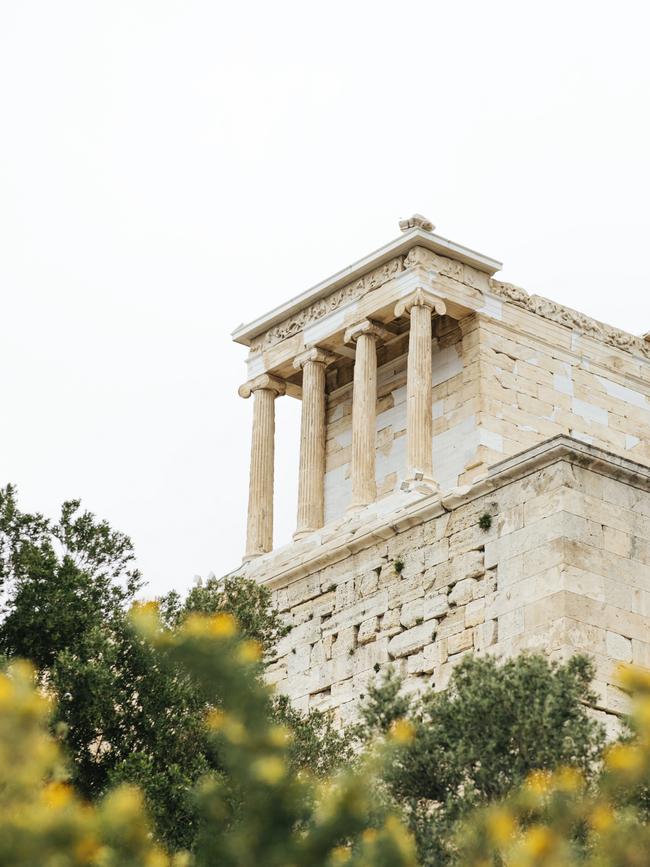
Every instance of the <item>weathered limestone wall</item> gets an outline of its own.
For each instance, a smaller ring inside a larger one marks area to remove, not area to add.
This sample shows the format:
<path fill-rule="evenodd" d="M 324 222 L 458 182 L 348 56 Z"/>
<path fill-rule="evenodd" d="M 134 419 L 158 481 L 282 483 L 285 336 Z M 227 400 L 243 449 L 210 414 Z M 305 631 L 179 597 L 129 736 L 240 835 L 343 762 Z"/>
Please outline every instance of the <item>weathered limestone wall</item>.
<path fill-rule="evenodd" d="M 410 690 L 432 682 L 436 689 L 444 688 L 454 667 L 468 651 L 509 656 L 526 649 L 541 649 L 556 657 L 584 650 L 596 659 L 599 708 L 614 713 L 622 708 L 622 697 L 615 685 L 615 667 L 618 659 L 650 665 L 650 470 L 578 442 L 559 437 L 494 467 L 487 478 L 448 497 L 414 497 L 394 506 L 394 512 L 368 516 L 362 525 L 334 530 L 316 544 L 266 557 L 247 565 L 247 573 L 275 588 L 275 601 L 294 628 L 281 644 L 278 659 L 268 676 L 299 708 L 332 708 L 342 723 L 352 720 L 370 679 L 392 663 L 406 676 Z M 488 531 L 479 528 L 479 518 L 486 513 L 493 517 Z"/>
<path fill-rule="evenodd" d="M 501 309 L 502 320 L 475 315 L 464 322 L 467 332 L 464 342 L 466 370 L 480 382 L 480 410 L 477 421 L 480 432 L 479 466 L 469 469 L 460 481 L 466 482 L 484 472 L 487 466 L 553 436 L 564 434 L 643 463 L 650 465 L 650 364 L 647 359 L 638 357 L 508 304 Z"/>

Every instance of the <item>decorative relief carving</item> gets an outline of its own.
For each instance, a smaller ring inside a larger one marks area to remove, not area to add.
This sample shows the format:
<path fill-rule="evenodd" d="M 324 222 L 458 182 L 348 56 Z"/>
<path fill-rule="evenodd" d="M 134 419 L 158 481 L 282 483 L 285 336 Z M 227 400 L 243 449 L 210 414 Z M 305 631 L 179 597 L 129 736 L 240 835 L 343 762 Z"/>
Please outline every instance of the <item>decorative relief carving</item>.
<path fill-rule="evenodd" d="M 490 284 L 490 292 L 536 314 L 605 343 L 641 356 L 650 359 L 650 344 L 644 338 L 636 336 L 595 320 L 579 312 L 563 306 L 541 296 L 530 295 L 520 287 L 491 279 Z"/>
<path fill-rule="evenodd" d="M 404 256 L 395 257 L 383 265 L 316 302 L 275 326 L 251 343 L 251 352 L 256 352 L 270 347 L 300 332 L 308 325 L 322 318 L 350 301 L 357 299 L 381 286 L 403 270 L 418 266 L 431 270 L 460 282 L 477 292 L 481 292 L 481 275 L 459 262 L 438 255 L 420 246 L 415 246 Z M 543 317 L 610 345 L 630 352 L 645 358 L 650 358 L 650 335 L 639 337 L 620 330 L 538 295 L 531 295 L 520 287 L 489 278 L 489 292 Z"/>
<path fill-rule="evenodd" d="M 404 262 L 404 268 L 419 266 L 434 270 L 440 274 L 464 283 L 463 263 L 440 256 L 425 248 L 418 246 L 412 248 L 406 256 Z"/>
<path fill-rule="evenodd" d="M 328 296 L 315 302 L 286 320 L 275 326 L 252 342 L 251 347 L 252 352 L 263 350 L 284 340 L 302 331 L 304 327 L 316 321 L 337 309 L 342 305 L 352 300 L 359 298 L 382 285 L 404 269 L 403 257 L 399 256 L 390 260 L 382 266 L 370 272 L 357 280 L 345 285 Z"/>

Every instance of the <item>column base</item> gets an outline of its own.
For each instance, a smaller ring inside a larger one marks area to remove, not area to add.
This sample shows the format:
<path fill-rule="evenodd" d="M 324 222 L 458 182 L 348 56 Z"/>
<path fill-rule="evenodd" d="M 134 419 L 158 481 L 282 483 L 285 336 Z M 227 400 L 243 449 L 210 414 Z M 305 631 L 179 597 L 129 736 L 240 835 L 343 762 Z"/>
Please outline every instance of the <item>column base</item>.
<path fill-rule="evenodd" d="M 315 532 L 322 528 L 313 527 L 315 528 L 308 528 L 297 530 L 293 533 L 292 538 L 294 541 L 298 541 Z"/>
<path fill-rule="evenodd" d="M 353 503 L 347 506 L 345 511 L 346 515 L 353 513 L 358 512 L 366 508 L 372 504 L 376 500 L 369 500 L 368 502 L 360 503 Z"/>
<path fill-rule="evenodd" d="M 247 563 L 260 557 L 269 552 L 264 552 L 260 552 L 252 553 L 248 553 L 243 556 L 242 560 L 242 564 Z"/>
<path fill-rule="evenodd" d="M 431 477 L 427 476 L 420 472 L 415 472 L 408 475 L 401 483 L 400 488 L 403 492 L 409 492 L 415 490 L 425 493 L 437 493 L 440 489 L 439 485 L 436 480 Z"/>

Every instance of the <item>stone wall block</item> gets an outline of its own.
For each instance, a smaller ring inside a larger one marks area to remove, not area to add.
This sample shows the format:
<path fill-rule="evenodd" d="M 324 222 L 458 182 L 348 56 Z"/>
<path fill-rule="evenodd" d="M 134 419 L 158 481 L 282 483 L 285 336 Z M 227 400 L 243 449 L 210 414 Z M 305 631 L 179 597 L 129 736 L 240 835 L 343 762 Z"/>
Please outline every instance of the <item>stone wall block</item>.
<path fill-rule="evenodd" d="M 447 561 L 449 557 L 449 542 L 446 538 L 424 547 L 423 552 L 423 562 L 422 571 L 429 569 Z"/>
<path fill-rule="evenodd" d="M 365 597 L 373 594 L 379 588 L 379 572 L 372 570 L 366 573 L 356 581 L 356 593 L 357 597 Z"/>
<path fill-rule="evenodd" d="M 352 670 L 355 675 L 368 670 L 374 670 L 375 666 L 384 664 L 389 661 L 389 642 L 392 640 L 387 637 L 381 637 L 370 643 L 358 647 L 352 657 Z"/>
<path fill-rule="evenodd" d="M 420 574 L 408 579 L 402 579 L 392 585 L 388 590 L 388 608 L 394 608 L 424 596 L 424 589 Z"/>
<path fill-rule="evenodd" d="M 422 614 L 425 620 L 436 618 L 440 618 L 446 615 L 449 610 L 449 599 L 447 593 L 435 593 L 432 595 L 427 595 L 422 601 L 423 610 Z"/>
<path fill-rule="evenodd" d="M 375 615 L 361 622 L 357 635 L 357 644 L 362 645 L 374 640 L 379 630 L 379 617 Z"/>
<path fill-rule="evenodd" d="M 463 578 L 455 584 L 448 597 L 449 604 L 453 606 L 463 606 L 472 600 L 476 581 L 474 578 Z"/>
<path fill-rule="evenodd" d="M 293 677 L 294 675 L 308 671 L 310 667 L 311 657 L 311 648 L 309 644 L 302 644 L 295 648 L 282 659 L 286 662 L 287 672 L 288 677 Z"/>
<path fill-rule="evenodd" d="M 336 592 L 336 598 L 335 609 L 338 611 L 344 610 L 351 606 L 355 600 L 354 584 L 354 580 L 349 580 L 336 585 L 335 594 Z"/>
<path fill-rule="evenodd" d="M 485 621 L 482 625 L 478 626 L 475 631 L 475 642 L 478 650 L 486 649 L 497 643 L 498 639 L 498 622 L 495 618 Z"/>
<path fill-rule="evenodd" d="M 440 620 L 437 633 L 439 638 L 446 638 L 464 630 L 465 611 L 463 607 L 452 609 L 445 617 Z"/>
<path fill-rule="evenodd" d="M 409 628 L 424 620 L 424 602 L 423 598 L 418 598 L 402 605 L 400 613 L 400 624 L 406 628 Z"/>
<path fill-rule="evenodd" d="M 632 642 L 629 638 L 607 630 L 606 637 L 606 648 L 608 653 L 611 658 L 627 663 L 632 662 L 633 657 Z"/>
<path fill-rule="evenodd" d="M 293 649 L 302 644 L 310 644 L 317 640 L 320 636 L 320 625 L 314 618 L 292 628 L 290 632 L 277 643 L 276 650 L 277 657 L 283 657 Z"/>
<path fill-rule="evenodd" d="M 483 622 L 485 614 L 485 601 L 480 599 L 478 600 L 470 601 L 465 607 L 465 626 L 468 628 L 479 625 Z"/>
<path fill-rule="evenodd" d="M 396 658 L 407 656 L 422 649 L 425 645 L 430 643 L 434 640 L 437 627 L 437 621 L 431 620 L 422 623 L 400 633 L 389 640 L 388 651 L 391 657 Z"/>
<path fill-rule="evenodd" d="M 356 636 L 357 630 L 352 626 L 341 629 L 337 634 L 333 636 L 331 651 L 332 659 L 345 654 L 350 653 L 356 646 Z"/>
<path fill-rule="evenodd" d="M 448 637 L 448 652 L 449 656 L 471 649 L 473 646 L 473 630 L 470 629 L 466 629 Z"/>
<path fill-rule="evenodd" d="M 440 664 L 440 655 L 438 646 L 435 644 L 429 644 L 421 651 L 407 657 L 407 674 L 411 675 L 432 674 Z"/>

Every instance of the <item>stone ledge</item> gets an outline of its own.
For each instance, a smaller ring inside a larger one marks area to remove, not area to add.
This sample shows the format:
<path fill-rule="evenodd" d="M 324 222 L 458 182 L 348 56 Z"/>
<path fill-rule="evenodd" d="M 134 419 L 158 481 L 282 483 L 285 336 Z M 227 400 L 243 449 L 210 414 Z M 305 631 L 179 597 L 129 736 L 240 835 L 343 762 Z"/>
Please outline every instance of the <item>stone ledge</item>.
<path fill-rule="evenodd" d="M 417 492 L 398 492 L 338 522 L 330 524 L 300 541 L 279 549 L 248 563 L 232 572 L 258 580 L 270 589 L 275 590 L 289 586 L 293 582 L 384 541 L 426 521 L 453 510 L 501 487 L 505 484 L 562 461 L 586 468 L 645 491 L 650 491 L 650 467 L 638 463 L 564 435 L 559 435 L 492 465 L 487 474 L 470 485 L 455 488 L 447 492 L 428 494 Z"/>

